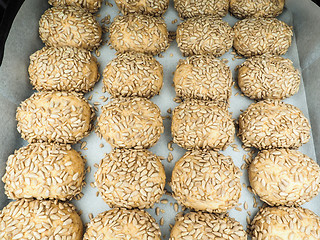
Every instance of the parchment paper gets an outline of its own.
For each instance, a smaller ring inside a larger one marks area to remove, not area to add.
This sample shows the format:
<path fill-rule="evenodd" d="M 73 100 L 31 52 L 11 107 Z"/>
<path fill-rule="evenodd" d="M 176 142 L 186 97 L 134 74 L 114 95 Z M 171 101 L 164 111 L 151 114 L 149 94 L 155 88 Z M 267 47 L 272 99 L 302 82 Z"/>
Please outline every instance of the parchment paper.
<path fill-rule="evenodd" d="M 0 176 L 3 176 L 6 159 L 14 150 L 28 143 L 21 139 L 16 129 L 15 112 L 18 105 L 33 93 L 28 77 L 27 70 L 29 62 L 29 56 L 34 52 L 44 46 L 38 36 L 38 21 L 41 15 L 49 6 L 44 0 L 29 0 L 24 3 L 15 20 L 7 41 L 3 64 L 0 68 L 0 124 L 1 128 L 0 135 Z M 285 57 L 290 58 L 296 67 L 300 69 L 303 75 L 303 80 L 298 94 L 284 101 L 299 107 L 311 121 L 316 145 L 312 139 L 299 150 L 315 159 L 316 154 L 320 160 L 320 149 L 314 147 L 320 144 L 320 125 L 318 121 L 320 117 L 317 107 L 320 102 L 319 95 L 319 82 L 317 78 L 320 72 L 317 67 L 320 62 L 320 45 L 318 41 L 320 37 L 320 29 L 317 25 L 320 21 L 320 9 L 309 0 L 287 0 L 286 11 L 278 18 L 294 26 L 294 36 L 293 43 Z M 95 163 L 99 163 L 105 153 L 110 152 L 111 147 L 93 132 L 85 139 L 88 150 L 80 150 L 80 143 L 73 147 L 81 151 L 87 160 L 87 164 L 92 169 L 86 178 L 87 186 L 83 189 L 84 196 L 81 200 L 72 202 L 82 211 L 82 218 L 85 224 L 89 221 L 88 214 L 92 212 L 94 216 L 99 213 L 109 209 L 100 196 L 96 196 L 97 189 L 90 186 L 90 182 L 94 182 Z M 173 100 L 175 93 L 172 83 L 173 74 L 179 59 L 183 58 L 174 41 L 168 50 L 162 54 L 163 58 L 156 57 L 164 68 L 164 85 L 160 95 L 151 99 L 161 108 L 162 116 L 168 116 L 167 109 L 178 106 Z M 173 208 L 174 199 L 169 196 L 165 195 L 161 198 L 169 200 L 167 204 L 156 204 L 154 208 L 146 210 L 160 223 L 160 218 L 164 218 L 164 224 L 161 228 L 163 239 L 168 239 L 170 234 L 169 224 L 173 225 L 176 213 Z M 246 218 L 248 214 L 242 205 L 246 201 L 248 205 L 248 210 L 252 213 L 250 219 L 255 215 L 257 208 L 253 208 L 253 195 L 243 186 L 241 200 L 239 201 L 242 211 L 231 210 L 230 215 L 235 218 L 246 228 Z M 169 151 L 166 144 L 172 140 L 170 131 L 171 119 L 164 119 L 165 131 L 160 140 L 150 151 L 167 158 Z M 240 109 L 245 110 L 253 101 L 239 95 L 233 96 L 240 91 L 234 88 L 229 111 L 233 112 L 233 118 L 237 118 L 240 113 Z M 174 149 L 173 154 L 174 158 L 172 162 L 163 161 L 166 170 L 167 180 L 170 181 L 172 170 L 176 161 L 183 155 L 185 150 L 173 144 Z M 98 58 L 101 73 L 106 64 L 115 57 L 115 51 L 104 45 L 100 50 L 101 54 Z M 235 163 L 239 168 L 244 162 L 242 158 L 246 152 L 242 150 L 240 141 L 237 137 L 235 142 L 241 152 L 234 151 L 230 146 L 223 154 L 232 156 Z M 175 31 L 178 23 L 171 22 L 178 17 L 171 0 L 169 9 L 164 16 L 170 31 Z M 92 92 L 88 93 L 86 97 L 92 96 L 90 103 L 101 102 L 100 96 L 110 96 L 106 93 L 102 93 L 102 83 L 101 79 Z M 104 4 L 100 12 L 100 20 L 107 15 L 111 15 L 111 19 L 118 14 L 118 9 L 112 0 L 113 8 Z M 245 60 L 241 59 L 232 60 L 233 56 L 230 51 L 222 57 L 228 60 L 228 64 L 232 70 Z M 316 197 L 310 202 L 304 205 L 320 215 L 320 209 L 319 205 L 320 197 Z M 4 207 L 8 201 L 1 181 L 0 186 L 0 208 Z M 238 20 L 228 14 L 224 19 L 232 26 Z M 242 183 L 248 186 L 247 171 L 243 169 Z M 155 207 L 165 210 L 158 217 L 155 213 Z M 98 147 L 102 143 L 104 148 Z M 233 70 L 234 79 L 236 76 Z M 170 187 L 166 187 L 170 192 Z"/>

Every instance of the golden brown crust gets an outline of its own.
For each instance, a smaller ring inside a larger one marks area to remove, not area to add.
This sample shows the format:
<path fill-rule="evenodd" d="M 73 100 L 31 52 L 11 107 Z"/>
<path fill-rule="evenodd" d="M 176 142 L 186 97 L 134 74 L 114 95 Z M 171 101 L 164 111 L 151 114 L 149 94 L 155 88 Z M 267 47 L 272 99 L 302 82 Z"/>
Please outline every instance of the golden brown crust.
<path fill-rule="evenodd" d="M 83 225 L 79 216 L 76 211 L 75 207 L 71 203 L 47 200 L 49 201 L 31 200 L 24 199 L 11 202 L 0 212 L 0 237 L 2 240 L 23 239 L 48 239 L 52 238 L 57 239 L 81 240 L 83 232 Z"/>
<path fill-rule="evenodd" d="M 178 25 L 176 38 L 177 44 L 184 56 L 197 55 L 204 55 L 208 54 L 217 57 L 221 56 L 225 53 L 232 47 L 233 41 L 233 33 L 232 29 L 227 22 L 224 21 L 219 18 L 217 18 L 210 16 L 201 16 L 188 19 Z"/>
<path fill-rule="evenodd" d="M 233 28 L 234 36 L 234 41 L 233 45 L 238 54 L 248 57 L 268 53 L 276 55 L 282 55 L 286 53 L 291 44 L 292 40 L 293 33 L 292 28 L 285 23 L 275 18 L 250 18 L 248 19 L 244 19 L 236 23 Z"/>
<path fill-rule="evenodd" d="M 169 5 L 169 0 L 133 0 L 135 1 L 129 0 L 115 0 L 115 2 L 120 10 L 123 14 L 129 14 L 134 13 L 151 15 L 156 17 L 161 16 L 165 13 Z"/>
<path fill-rule="evenodd" d="M 45 11 L 41 18 L 39 22 L 39 33 L 42 40 L 47 46 L 62 47 L 68 46 L 73 47 L 81 48 L 91 50 L 98 48 L 100 44 L 101 40 L 102 31 L 100 26 L 93 15 L 84 9 L 79 7 L 75 7 L 57 6 L 58 7 L 53 7 Z"/>
<path fill-rule="evenodd" d="M 308 120 L 298 108 L 292 105 L 284 103 L 278 100 L 264 100 L 250 105 L 247 110 L 240 115 L 239 120 L 239 136 L 245 147 L 254 147 L 259 149 L 284 148 L 298 148 L 303 144 L 308 142 L 310 138 L 310 125 Z"/>
<path fill-rule="evenodd" d="M 48 3 L 53 6 L 73 6 L 85 8 L 88 11 L 92 13 L 93 13 L 97 12 L 100 8 L 102 4 L 103 0 L 48 0 Z"/>
<path fill-rule="evenodd" d="M 123 16 L 117 16 L 114 20 L 109 29 L 110 35 L 110 44 L 116 51 L 121 52 L 126 52 L 131 51 L 140 52 L 153 55 L 156 55 L 164 51 L 168 48 L 169 44 L 167 27 L 165 22 L 163 18 L 159 17 L 154 17 L 146 15 L 136 14 L 130 14 Z"/>
<path fill-rule="evenodd" d="M 258 195 L 260 199 L 272 206 L 286 205 L 287 206 L 299 206 L 309 201 L 319 193 L 320 189 L 320 167 L 314 160 L 296 150 L 284 149 L 273 149 L 271 150 L 264 150 L 259 152 L 254 160 L 252 161 L 248 170 L 250 184 L 254 193 Z"/>
<path fill-rule="evenodd" d="M 121 53 L 106 66 L 103 73 L 103 81 L 106 91 L 110 93 L 114 97 L 141 97 L 150 98 L 159 93 L 162 87 L 163 83 L 163 67 L 154 57 L 142 53 L 128 52 L 126 53 Z"/>
<path fill-rule="evenodd" d="M 253 1 L 251 0 L 230 0 L 230 12 L 236 17 L 241 19 L 245 18 L 260 17 L 276 17 L 282 13 L 284 7 L 285 1 L 286 0 L 257 0 Z"/>
<path fill-rule="evenodd" d="M 73 91 L 86 93 L 92 89 L 99 78 L 98 66 L 96 58 L 87 50 L 69 47 L 45 47 L 30 56 L 30 64 L 28 70 L 31 83 L 37 91 Z"/>
<path fill-rule="evenodd" d="M 106 157 L 100 161 L 98 170 L 95 174 L 96 184 L 100 194 L 104 201 L 111 207 L 124 207 L 128 209 L 136 208 L 143 209 L 153 207 L 154 203 L 159 202 L 162 195 L 163 195 L 166 178 L 165 172 L 159 158 L 147 150 L 139 150 L 117 149 L 106 155 Z"/>
<path fill-rule="evenodd" d="M 98 120 L 98 131 L 112 147 L 121 148 L 133 148 L 140 149 L 152 147 L 159 139 L 164 130 L 160 109 L 154 103 L 147 99 L 143 98 L 138 98 L 123 98 L 115 99 L 102 107 L 102 112 Z"/>
<path fill-rule="evenodd" d="M 203 211 L 219 213 L 232 209 L 238 202 L 241 194 L 240 169 L 234 165 L 232 159 L 214 151 L 191 151 L 193 152 L 188 152 L 176 163 L 172 173 L 171 186 L 174 194 L 173 195 L 180 205 L 181 204 L 197 211 Z"/>
<path fill-rule="evenodd" d="M 235 129 L 231 115 L 225 107 L 221 107 L 214 103 L 194 100 L 188 100 L 175 108 L 173 113 L 172 120 L 171 130 L 173 138 L 173 142 L 184 148 L 189 150 L 196 149 L 203 149 L 222 150 L 231 144 L 234 140 Z"/>
<path fill-rule="evenodd" d="M 9 156 L 6 168 L 6 172 L 2 179 L 5 184 L 5 192 L 8 197 L 12 199 L 30 198 L 43 199 L 47 199 L 70 200 L 80 194 L 84 183 L 85 171 L 85 165 L 84 160 L 78 152 L 72 149 L 70 145 L 63 145 L 40 143 L 35 143 L 19 149 L 14 154 Z"/>
<path fill-rule="evenodd" d="M 76 143 L 89 134 L 92 128 L 92 122 L 95 116 L 95 114 L 91 106 L 83 96 L 73 92 L 37 92 L 20 104 L 17 110 L 16 118 L 18 122 L 17 127 L 18 131 L 29 143 L 40 142 L 70 143 L 71 144 Z"/>
<path fill-rule="evenodd" d="M 146 212 L 142 210 L 135 209 L 129 210 L 122 208 L 116 208 L 97 215 L 96 217 L 91 220 L 84 235 L 84 240 L 100 239 L 103 240 L 116 239 L 114 240 L 128 239 L 132 239 L 143 240 L 147 239 L 160 240 L 161 238 L 161 234 L 159 226 L 151 215 Z"/>

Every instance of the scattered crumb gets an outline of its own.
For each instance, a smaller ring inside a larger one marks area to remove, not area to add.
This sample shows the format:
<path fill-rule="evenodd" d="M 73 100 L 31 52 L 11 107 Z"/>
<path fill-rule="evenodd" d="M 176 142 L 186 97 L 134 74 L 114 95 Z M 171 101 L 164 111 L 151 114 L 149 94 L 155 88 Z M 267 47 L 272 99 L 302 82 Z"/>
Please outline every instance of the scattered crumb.
<path fill-rule="evenodd" d="M 160 201 L 162 204 L 167 204 L 168 202 L 168 200 L 166 199 L 164 199 Z"/>
<path fill-rule="evenodd" d="M 169 152 L 167 159 L 168 162 L 171 162 L 173 160 L 173 156 L 171 152 Z"/>
<path fill-rule="evenodd" d="M 163 216 L 160 220 L 160 226 L 164 225 L 164 221 Z"/>

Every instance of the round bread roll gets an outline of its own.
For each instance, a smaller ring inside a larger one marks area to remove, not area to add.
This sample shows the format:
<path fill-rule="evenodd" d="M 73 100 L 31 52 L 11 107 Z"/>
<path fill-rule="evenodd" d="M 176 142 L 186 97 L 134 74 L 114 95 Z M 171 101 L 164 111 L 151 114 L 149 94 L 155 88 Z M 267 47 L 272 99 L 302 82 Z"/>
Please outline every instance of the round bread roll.
<path fill-rule="evenodd" d="M 320 239 L 320 218 L 316 214 L 309 210 L 299 207 L 295 208 L 291 207 L 263 207 L 254 218 L 251 224 L 250 229 L 250 235 L 252 236 L 252 240 L 268 239 L 299 240 L 307 239 L 310 240 L 316 240 Z"/>
<path fill-rule="evenodd" d="M 131 210 L 116 208 L 111 210 L 101 213 L 91 220 L 84 235 L 84 240 L 89 240 L 93 239 L 106 240 L 112 239 L 115 240 L 130 239 L 143 240 L 147 239 L 160 240 L 161 238 L 161 234 L 159 226 L 156 222 L 154 218 L 148 213 L 142 210 L 135 209 Z"/>
<path fill-rule="evenodd" d="M 238 84 L 242 92 L 251 99 L 261 100 L 266 99 L 283 99 L 291 96 L 298 92 L 300 83 L 300 74 L 298 70 L 294 68 L 292 61 L 279 56 L 274 56 L 267 54 L 266 55 L 258 56 L 248 59 L 238 67 Z"/>
<path fill-rule="evenodd" d="M 160 93 L 163 83 L 163 68 L 161 64 L 154 58 L 152 56 L 141 53 L 128 52 L 126 53 L 121 53 L 106 66 L 103 73 L 103 80 L 106 91 L 110 93 L 114 97 L 120 97 L 118 96 L 129 97 L 134 96 L 150 98 Z"/>
<path fill-rule="evenodd" d="M 73 7 L 60 6 L 49 8 L 41 17 L 39 24 L 39 32 L 41 40 L 48 46 L 61 47 L 67 46 L 81 48 L 89 50 L 95 49 L 100 46 L 102 32 L 101 28 L 99 24 L 93 15 L 82 8 L 78 7 Z"/>
<path fill-rule="evenodd" d="M 233 34 L 232 29 L 227 22 L 224 21 L 219 18 L 208 16 L 201 16 L 199 17 L 191 18 L 186 20 L 178 25 L 176 35 L 176 40 L 179 47 L 184 56 L 197 55 L 213 55 L 217 57 L 221 56 L 225 53 L 232 47 L 233 41 Z"/>
<path fill-rule="evenodd" d="M 102 4 L 103 0 L 48 0 L 48 3 L 53 6 L 69 6 L 80 7 L 84 8 L 88 11 L 92 13 L 93 13 L 97 12 L 100 8 Z"/>
<path fill-rule="evenodd" d="M 69 47 L 45 47 L 30 56 L 30 64 L 28 70 L 31 83 L 37 91 L 73 91 L 86 93 L 92 89 L 99 78 L 98 66 L 96 58 L 87 50 Z"/>
<path fill-rule="evenodd" d="M 78 152 L 72 149 L 70 145 L 63 146 L 59 145 L 39 143 L 35 143 L 19 149 L 14 154 L 9 156 L 7 163 L 6 172 L 2 179 L 5 185 L 5 194 L 11 199 L 31 198 L 42 199 L 47 199 L 70 200 L 80 194 L 84 183 L 85 169 L 85 165 L 84 160 Z"/>
<path fill-rule="evenodd" d="M 201 211 L 221 213 L 231 209 L 237 204 L 241 194 L 240 172 L 239 168 L 234 165 L 232 159 L 214 151 L 191 151 L 193 152 L 188 152 L 176 163 L 172 173 L 171 186 L 173 192 L 173 196 L 178 202 L 180 204 L 197 211 Z"/>
<path fill-rule="evenodd" d="M 245 18 L 260 17 L 276 17 L 282 13 L 284 6 L 285 0 L 254 0 L 256 1 L 248 0 L 230 0 L 230 12 L 236 17 L 241 19 Z"/>
<path fill-rule="evenodd" d="M 247 240 L 247 235 L 243 228 L 241 224 L 234 219 L 227 216 L 222 215 L 218 215 L 200 212 L 191 212 L 177 218 L 174 226 L 171 231 L 170 240 L 177 240 L 186 239 L 190 240 L 207 239 L 214 239 Z"/>
<path fill-rule="evenodd" d="M 226 149 L 226 147 L 234 141 L 235 127 L 230 113 L 224 108 L 213 103 L 193 100 L 188 100 L 176 107 L 173 112 L 171 129 L 174 143 L 176 143 L 183 148 L 190 150 L 195 149 L 206 149 L 221 150 Z"/>
<path fill-rule="evenodd" d="M 129 0 L 115 0 L 115 2 L 120 10 L 123 14 L 127 14 L 134 13 L 143 14 L 155 16 L 159 16 L 163 15 L 166 11 L 169 5 L 169 0 L 133 0 L 135 1 Z"/>
<path fill-rule="evenodd" d="M 206 55 L 196 55 L 183 60 L 180 60 L 175 72 L 173 80 L 175 87 L 176 95 L 184 99 L 189 98 L 194 99 L 205 100 L 209 100 L 217 102 L 228 102 L 231 95 L 232 78 L 232 74 L 230 68 L 222 61 L 212 56 Z"/>
<path fill-rule="evenodd" d="M 4 240 L 23 239 L 59 239 L 82 240 L 83 226 L 80 217 L 77 213 L 75 207 L 70 203 L 54 201 L 50 200 L 46 201 L 21 199 L 10 203 L 0 211 L 0 239 Z"/>
<path fill-rule="evenodd" d="M 142 98 L 121 98 L 119 99 L 115 99 L 102 107 L 102 112 L 98 120 L 98 130 L 102 136 L 112 147 L 121 148 L 134 148 L 139 149 L 152 147 L 160 138 L 160 136 L 164 131 L 163 123 L 159 107 L 149 100 Z"/>
<path fill-rule="evenodd" d="M 296 150 L 282 149 L 275 149 L 273 150 L 264 150 L 258 153 L 255 159 L 251 163 L 248 171 L 250 184 L 254 193 L 258 195 L 262 200 L 272 206 L 284 205 L 289 206 L 299 206 L 309 201 L 319 193 L 320 189 L 320 167 L 314 160 Z"/>
<path fill-rule="evenodd" d="M 160 160 L 157 156 L 146 150 L 117 149 L 107 155 L 100 163 L 98 170 L 95 174 L 96 184 L 100 194 L 105 202 L 111 207 L 123 207 L 128 209 L 137 208 L 143 209 L 153 207 L 154 203 L 159 202 L 162 195 L 163 195 L 166 178 L 165 172 Z"/>
<path fill-rule="evenodd" d="M 238 54 L 242 55 L 246 57 L 250 57 L 256 55 L 261 55 L 267 53 L 278 55 L 282 55 L 286 53 L 291 44 L 292 40 L 293 33 L 292 28 L 285 23 L 275 18 L 251 18 L 239 21 L 235 24 L 233 28 L 234 36 L 234 47 Z"/>
<path fill-rule="evenodd" d="M 159 17 L 154 17 L 146 15 L 134 14 L 130 14 L 128 15 L 115 17 L 113 22 L 110 26 L 109 32 L 110 43 L 115 50 L 119 52 L 125 52 L 129 51 L 140 52 L 152 55 L 156 55 L 164 51 L 168 48 L 169 44 L 167 27 L 165 22 L 163 18 Z"/>
<path fill-rule="evenodd" d="M 29 143 L 38 142 L 43 142 L 68 143 L 72 144 L 76 143 L 89 134 L 92 128 L 92 121 L 95 116 L 95 114 L 92 108 L 85 98 L 73 92 L 37 92 L 20 104 L 17 110 L 16 118 L 18 122 L 17 127 L 19 133 L 21 133 L 23 139 L 27 140 Z"/>
<path fill-rule="evenodd" d="M 239 116 L 239 135 L 245 147 L 254 147 L 258 149 L 285 148 L 297 148 L 309 141 L 310 137 L 310 125 L 308 120 L 298 108 L 292 105 L 284 103 L 278 100 L 265 100 L 250 105 L 248 109 Z"/>
<path fill-rule="evenodd" d="M 209 15 L 217 17 L 223 17 L 227 15 L 229 6 L 229 0 L 204 0 L 200 1 L 196 0 L 174 0 L 174 6 L 178 13 L 180 18 L 190 18 L 198 16 Z"/>

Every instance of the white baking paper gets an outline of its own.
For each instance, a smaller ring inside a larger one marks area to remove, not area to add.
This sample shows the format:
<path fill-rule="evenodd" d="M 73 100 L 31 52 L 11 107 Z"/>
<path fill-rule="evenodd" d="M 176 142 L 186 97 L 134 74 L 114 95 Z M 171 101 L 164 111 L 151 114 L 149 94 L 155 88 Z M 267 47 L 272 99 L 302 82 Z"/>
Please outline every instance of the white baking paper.
<path fill-rule="evenodd" d="M 3 176 L 7 158 L 14 150 L 28 143 L 21 139 L 16 129 L 15 111 L 19 103 L 31 95 L 33 91 L 28 79 L 27 69 L 29 62 L 29 56 L 34 52 L 44 46 L 38 36 L 38 21 L 41 15 L 49 6 L 44 0 L 29 0 L 24 3 L 15 20 L 7 41 L 3 63 L 0 69 L 0 124 L 1 128 L 0 135 L 0 175 Z M 319 83 L 318 78 L 320 71 L 317 67 L 317 63 L 320 63 L 320 45 L 318 41 L 320 37 L 320 30 L 318 26 L 320 18 L 320 9 L 309 0 L 288 0 L 285 10 L 279 18 L 289 24 L 294 26 L 295 33 L 292 45 L 285 57 L 290 58 L 296 67 L 301 70 L 304 78 L 298 94 L 284 101 L 299 107 L 307 117 L 311 111 L 310 117 L 317 145 L 320 144 L 320 126 L 318 122 L 320 118 L 318 108 L 320 102 L 319 93 Z M 84 196 L 81 200 L 73 202 L 79 210 L 82 210 L 82 219 L 85 224 L 89 221 L 88 214 L 91 213 L 95 216 L 99 213 L 109 209 L 100 196 L 96 196 L 97 189 L 91 187 L 90 183 L 94 181 L 95 165 L 99 163 L 103 156 L 111 150 L 110 146 L 93 132 L 88 137 L 82 140 L 87 142 L 87 150 L 80 150 L 80 143 L 73 147 L 81 151 L 87 160 L 87 166 L 91 166 L 91 172 L 87 174 L 86 180 L 87 184 L 83 190 Z M 159 96 L 151 99 L 160 107 L 163 116 L 168 116 L 167 109 L 172 109 L 177 105 L 173 100 L 175 93 L 172 83 L 173 74 L 179 59 L 183 58 L 174 41 L 168 50 L 162 54 L 163 58 L 157 57 L 158 61 L 164 66 L 164 85 Z M 153 209 L 146 210 L 160 223 L 160 218 L 164 218 L 164 224 L 161 228 L 163 239 L 168 239 L 170 234 L 169 224 L 173 225 L 176 213 L 173 208 L 174 198 L 165 195 L 161 198 L 169 200 L 167 204 L 156 204 Z M 244 186 L 239 204 L 243 211 L 231 210 L 229 215 L 235 218 L 246 228 L 246 218 L 248 214 L 243 205 L 246 201 L 251 213 L 250 220 L 255 214 L 258 208 L 253 208 L 253 196 Z M 172 140 L 170 131 L 171 119 L 164 119 L 165 131 L 160 140 L 150 151 L 166 158 L 170 152 L 167 148 L 167 143 Z M 239 90 L 234 88 L 229 110 L 233 113 L 233 118 L 238 118 L 241 109 L 245 110 L 253 101 L 245 97 L 240 96 Z M 172 153 L 175 159 L 171 162 L 163 161 L 168 181 L 170 181 L 172 170 L 176 162 L 186 151 L 174 144 Z M 180 21 L 171 1 L 170 6 L 164 17 L 167 23 L 169 31 L 175 31 L 177 26 Z M 100 74 L 109 61 L 115 57 L 115 51 L 104 45 L 100 50 L 100 56 L 98 60 L 100 64 Z M 235 152 L 231 146 L 222 154 L 231 155 L 236 165 L 240 167 L 245 162 L 241 159 L 246 152 L 242 150 L 240 141 L 237 137 L 235 142 L 241 152 Z M 102 83 L 101 79 L 92 92 L 85 94 L 87 98 L 92 95 L 91 104 L 99 102 L 103 105 L 100 97 L 110 96 L 102 91 Z M 110 0 L 114 7 L 104 4 L 98 15 L 99 20 L 110 14 L 112 20 L 119 12 L 114 2 Z M 300 148 L 302 152 L 315 159 L 316 155 L 314 142 L 312 138 L 308 143 Z M 232 60 L 233 56 L 230 51 L 220 58 L 228 59 L 228 65 L 232 70 L 245 60 L 241 59 Z M 304 205 L 320 215 L 319 203 L 320 197 L 316 198 Z M 8 201 L 1 181 L 0 188 L 0 208 L 4 207 Z M 223 19 L 233 26 L 237 19 L 229 15 Z M 242 183 L 248 186 L 247 172 L 243 169 Z M 158 217 L 155 213 L 155 207 L 165 210 Z M 178 19 L 178 23 L 172 23 L 174 19 Z M 170 191 L 168 184 L 165 188 Z M 105 145 L 102 149 L 99 144 Z M 318 147 L 317 155 L 320 156 Z M 103 36 L 106 41 L 107 36 Z"/>

